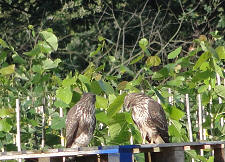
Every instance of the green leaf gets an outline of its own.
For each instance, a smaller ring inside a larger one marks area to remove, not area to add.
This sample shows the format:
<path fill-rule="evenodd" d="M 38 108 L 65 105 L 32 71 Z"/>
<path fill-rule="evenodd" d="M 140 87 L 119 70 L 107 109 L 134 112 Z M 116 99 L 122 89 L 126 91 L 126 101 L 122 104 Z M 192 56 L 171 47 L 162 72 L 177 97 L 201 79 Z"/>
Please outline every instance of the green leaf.
<path fill-rule="evenodd" d="M 95 103 L 97 109 L 98 108 L 102 108 L 107 109 L 108 105 L 108 100 L 105 98 L 101 96 L 98 96 L 97 94 L 96 99 L 96 105 Z"/>
<path fill-rule="evenodd" d="M 216 94 L 224 99 L 225 99 L 225 86 L 221 85 L 217 85 L 219 86 L 215 86 L 215 92 Z"/>
<path fill-rule="evenodd" d="M 98 48 L 94 51 L 89 54 L 90 57 L 92 57 L 99 53 L 102 47 L 102 45 L 100 44 L 98 44 Z"/>
<path fill-rule="evenodd" d="M 54 105 L 58 108 L 65 108 L 69 107 L 69 105 L 60 100 L 56 100 L 54 103 Z"/>
<path fill-rule="evenodd" d="M 0 122 L 0 131 L 8 132 L 12 129 L 12 125 L 8 122 L 7 118 L 3 119 L 1 119 Z"/>
<path fill-rule="evenodd" d="M 96 113 L 95 117 L 96 115 L 96 120 L 106 124 L 108 125 L 109 119 L 109 118 L 105 112 L 100 112 Z"/>
<path fill-rule="evenodd" d="M 170 136 L 179 137 L 183 136 L 181 134 L 181 130 L 182 126 L 178 121 L 174 120 L 170 120 L 171 122 L 171 124 L 168 129 L 168 132 Z"/>
<path fill-rule="evenodd" d="M 55 130 L 61 130 L 59 129 L 65 128 L 65 119 L 61 117 L 55 116 L 57 117 L 54 117 L 52 121 L 51 128 Z"/>
<path fill-rule="evenodd" d="M 108 56 L 111 63 L 112 61 L 113 63 L 116 62 L 116 58 L 113 56 Z"/>
<path fill-rule="evenodd" d="M 113 103 L 110 104 L 108 110 L 107 111 L 107 115 L 110 117 L 114 116 L 117 112 L 119 112 L 123 105 L 124 99 L 126 95 L 126 93 L 123 94 L 118 96 L 117 97 L 113 102 Z"/>
<path fill-rule="evenodd" d="M 27 52 L 22 53 L 24 54 L 31 57 L 38 55 L 41 53 L 41 48 L 40 50 L 39 46 L 35 46 L 32 50 L 28 52 Z"/>
<path fill-rule="evenodd" d="M 54 51 L 56 51 L 58 47 L 58 40 L 56 36 L 51 32 L 45 31 L 44 31 L 40 32 L 40 33 L 46 42 L 52 47 Z"/>
<path fill-rule="evenodd" d="M 51 45 L 50 47 L 48 43 L 44 41 L 40 41 L 38 44 L 38 46 L 41 52 L 44 53 L 48 54 L 52 52 L 52 50 Z"/>
<path fill-rule="evenodd" d="M 161 71 L 155 72 L 153 74 L 152 79 L 156 80 L 160 80 L 165 78 L 169 76 L 169 72 L 168 68 L 165 67 L 160 70 Z"/>
<path fill-rule="evenodd" d="M 32 71 L 35 72 L 42 74 L 43 70 L 41 65 L 33 65 L 32 67 Z"/>
<path fill-rule="evenodd" d="M 77 80 L 77 78 L 75 76 L 73 77 L 66 76 L 68 77 L 62 81 L 62 86 L 64 87 L 68 87 L 75 84 Z"/>
<path fill-rule="evenodd" d="M 214 156 L 210 156 L 208 160 L 206 161 L 209 162 L 214 162 Z"/>
<path fill-rule="evenodd" d="M 142 38 L 139 42 L 139 45 L 142 49 L 144 52 L 146 49 L 148 44 L 148 40 L 146 38 Z"/>
<path fill-rule="evenodd" d="M 174 86 L 178 87 L 182 85 L 183 85 L 183 83 L 185 79 L 183 76 L 179 76 L 177 77 L 173 80 L 169 81 L 167 81 L 167 85 L 172 86 Z"/>
<path fill-rule="evenodd" d="M 9 48 L 8 44 L 4 41 L 5 40 L 0 39 L 0 45 L 4 48 Z"/>
<path fill-rule="evenodd" d="M 218 46 L 216 49 L 216 51 L 220 59 L 225 59 L 225 47 L 223 46 Z"/>
<path fill-rule="evenodd" d="M 91 84 L 90 81 L 90 77 L 83 75 L 80 74 L 78 77 L 80 81 L 89 85 Z"/>
<path fill-rule="evenodd" d="M 69 104 L 71 102 L 72 98 L 72 92 L 70 87 L 69 86 L 67 87 L 60 87 L 56 92 L 56 97 L 58 98 L 67 104 Z"/>
<path fill-rule="evenodd" d="M 3 75 L 9 75 L 14 73 L 15 71 L 15 65 L 13 64 L 11 65 L 10 65 L 6 67 L 0 69 L 0 73 Z"/>
<path fill-rule="evenodd" d="M 107 94 L 110 95 L 108 94 L 113 94 L 114 92 L 114 90 L 112 86 L 108 83 L 104 81 L 100 80 L 99 79 L 98 83 L 103 91 Z"/>
<path fill-rule="evenodd" d="M 198 72 L 196 73 L 192 80 L 194 82 L 198 82 L 199 81 L 208 79 L 211 75 L 210 71 L 206 70 L 208 71 Z"/>
<path fill-rule="evenodd" d="M 102 92 L 102 90 L 99 84 L 98 85 L 98 81 L 93 81 L 91 82 L 90 91 L 93 92 L 95 94 L 100 95 Z"/>
<path fill-rule="evenodd" d="M 198 93 L 202 93 L 206 91 L 207 91 L 209 86 L 207 85 L 203 85 L 198 88 Z"/>
<path fill-rule="evenodd" d="M 157 66 L 160 65 L 161 61 L 161 59 L 157 56 L 149 56 L 147 60 L 146 59 L 146 63 L 147 67 Z"/>
<path fill-rule="evenodd" d="M 122 74 L 127 73 L 131 75 L 132 77 L 134 74 L 134 72 L 130 70 L 127 66 L 121 65 L 120 68 L 120 73 Z"/>
<path fill-rule="evenodd" d="M 181 45 L 180 47 L 179 47 L 173 51 L 168 54 L 168 59 L 173 59 L 177 57 L 180 53 L 182 49 Z"/>
<path fill-rule="evenodd" d="M 225 77 L 223 71 L 223 69 L 219 66 L 216 64 L 215 65 L 215 69 L 216 73 L 218 73 L 220 77 L 224 78 Z"/>
<path fill-rule="evenodd" d="M 184 112 L 176 107 L 175 106 L 171 106 L 169 111 L 170 117 L 170 118 L 175 120 L 178 121 L 185 116 L 185 112 Z"/>
<path fill-rule="evenodd" d="M 210 57 L 211 56 L 209 52 L 207 52 L 209 51 L 205 52 L 200 56 L 195 65 L 193 68 L 193 70 L 197 70 L 203 63 L 207 61 Z"/>
<path fill-rule="evenodd" d="M 141 55 L 131 61 L 130 65 L 134 64 L 141 60 L 144 56 L 143 52 Z"/>
<path fill-rule="evenodd" d="M 17 54 L 13 54 L 12 56 L 14 63 L 22 64 L 26 64 L 26 62 L 22 57 Z"/>
<path fill-rule="evenodd" d="M 47 59 L 42 62 L 43 64 L 43 69 L 45 69 L 45 70 L 54 68 L 58 67 L 58 64 L 62 61 L 59 59 L 54 60 L 56 61 L 52 61 L 52 60 L 48 58 L 49 59 Z"/>
<path fill-rule="evenodd" d="M 14 113 L 14 109 L 10 108 L 0 108 L 0 118 L 2 118 L 11 117 Z"/>

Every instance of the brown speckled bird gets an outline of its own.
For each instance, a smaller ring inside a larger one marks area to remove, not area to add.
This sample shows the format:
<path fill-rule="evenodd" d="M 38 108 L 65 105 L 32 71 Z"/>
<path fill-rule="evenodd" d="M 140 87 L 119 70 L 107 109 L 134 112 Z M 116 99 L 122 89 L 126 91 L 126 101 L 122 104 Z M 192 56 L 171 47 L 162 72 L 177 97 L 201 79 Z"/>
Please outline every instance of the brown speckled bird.
<path fill-rule="evenodd" d="M 84 93 L 80 100 L 70 109 L 67 115 L 66 122 L 66 142 L 67 140 L 66 147 L 69 148 L 76 148 L 82 146 L 88 146 L 92 138 L 96 123 L 95 112 L 95 105 L 96 97 L 94 94 L 90 93 Z"/>
<path fill-rule="evenodd" d="M 139 129 L 143 140 L 143 142 L 141 143 L 145 144 L 145 140 L 146 140 L 150 143 L 160 144 L 161 143 L 169 143 L 168 126 L 166 118 L 165 113 L 161 105 L 148 96 L 142 93 L 130 93 L 125 97 L 124 102 L 124 107 L 128 110 L 132 109 L 132 116 L 133 120 Z"/>

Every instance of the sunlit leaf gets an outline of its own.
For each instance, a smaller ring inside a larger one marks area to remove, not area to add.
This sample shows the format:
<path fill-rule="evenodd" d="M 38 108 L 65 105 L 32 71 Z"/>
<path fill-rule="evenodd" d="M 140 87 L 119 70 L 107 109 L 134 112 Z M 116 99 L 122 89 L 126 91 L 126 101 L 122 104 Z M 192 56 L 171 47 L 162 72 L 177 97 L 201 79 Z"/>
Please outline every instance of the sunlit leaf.
<path fill-rule="evenodd" d="M 225 59 L 225 47 L 223 46 L 218 46 L 216 49 L 216 51 L 220 59 Z"/>
<path fill-rule="evenodd" d="M 225 98 L 225 86 L 221 85 L 217 85 L 219 86 L 215 86 L 215 92 L 216 92 L 218 96 L 223 97 L 224 100 Z"/>
<path fill-rule="evenodd" d="M 3 75 L 9 75 L 14 73 L 15 71 L 15 65 L 13 64 L 14 65 L 10 65 L 6 67 L 0 69 L 0 73 Z"/>
<path fill-rule="evenodd" d="M 149 56 L 147 60 L 146 59 L 146 63 L 147 67 L 157 66 L 160 65 L 161 61 L 161 59 L 157 56 Z"/>
<path fill-rule="evenodd" d="M 184 112 L 176 107 L 175 106 L 171 106 L 170 108 L 169 115 L 170 113 L 170 118 L 175 120 L 178 121 L 185 116 L 185 112 Z"/>
<path fill-rule="evenodd" d="M 182 85 L 184 80 L 186 79 L 182 76 L 179 76 L 177 77 L 173 80 L 167 82 L 167 85 L 174 86 L 178 86 L 178 87 Z"/>
<path fill-rule="evenodd" d="M 36 72 L 41 74 L 43 71 L 43 70 L 41 65 L 33 65 L 32 68 L 33 72 Z"/>
<path fill-rule="evenodd" d="M 8 44 L 4 41 L 5 40 L 0 39 L 0 45 L 4 48 L 9 48 Z"/>
<path fill-rule="evenodd" d="M 170 136 L 181 137 L 182 136 L 181 131 L 182 126 L 178 121 L 174 120 L 169 120 L 171 121 L 171 125 L 169 125 L 168 132 Z"/>
<path fill-rule="evenodd" d="M 181 45 L 180 47 L 179 47 L 173 51 L 168 54 L 168 59 L 173 59 L 177 57 L 180 53 L 182 49 Z"/>
<path fill-rule="evenodd" d="M 124 94 L 117 96 L 117 98 L 113 101 L 114 102 L 110 104 L 108 110 L 107 111 L 107 115 L 110 117 L 114 116 L 117 112 L 119 112 L 123 105 L 124 99 L 126 95 L 125 92 Z"/>
<path fill-rule="evenodd" d="M 97 109 L 98 108 L 102 108 L 107 109 L 108 105 L 108 100 L 105 98 L 101 96 L 98 96 L 97 94 L 96 99 L 96 105 L 95 103 Z"/>
<path fill-rule="evenodd" d="M 78 79 L 82 82 L 90 85 L 90 77 L 80 74 L 78 77 Z"/>
<path fill-rule="evenodd" d="M 208 60 L 210 56 L 211 56 L 209 52 L 204 52 L 199 58 L 196 63 L 194 67 L 193 66 L 193 70 L 197 70 L 202 64 Z"/>
<path fill-rule="evenodd" d="M 146 49 L 148 44 L 148 40 L 146 38 L 142 38 L 139 42 L 139 45 L 142 49 L 144 52 Z"/>
<path fill-rule="evenodd" d="M 71 102 L 72 98 L 72 92 L 70 87 L 69 86 L 67 87 L 60 87 L 56 92 L 56 97 L 58 98 L 67 104 L 69 104 Z"/>
<path fill-rule="evenodd" d="M 69 107 L 69 105 L 60 100 L 56 100 L 54 103 L 54 105 L 58 108 L 65 108 Z"/>
<path fill-rule="evenodd" d="M 55 130 L 59 130 L 63 128 L 65 128 L 65 118 L 59 117 L 54 117 L 52 121 L 51 128 Z"/>
<path fill-rule="evenodd" d="M 1 119 L 0 122 L 0 131 L 8 132 L 12 129 L 12 125 L 8 122 L 7 118 L 3 119 Z"/>
<path fill-rule="evenodd" d="M 96 120 L 106 124 L 108 124 L 109 120 L 109 118 L 105 112 L 100 112 L 96 113 L 95 117 L 96 115 Z"/>
<path fill-rule="evenodd" d="M 53 61 L 51 59 L 47 59 L 43 61 L 43 69 L 45 69 L 45 70 L 54 68 L 58 67 L 58 64 L 62 61 L 59 59 L 57 59 Z"/>
<path fill-rule="evenodd" d="M 0 118 L 2 118 L 11 117 L 14 113 L 14 109 L 10 108 L 0 108 Z"/>
<path fill-rule="evenodd" d="M 207 91 L 209 86 L 207 85 L 203 85 L 198 88 L 198 93 L 202 93 L 206 91 Z"/>
<path fill-rule="evenodd" d="M 40 32 L 40 33 L 46 42 L 48 42 L 51 47 L 52 47 L 54 51 L 56 51 L 58 47 L 58 40 L 56 36 L 51 32 L 47 31 L 44 31 Z"/>
<path fill-rule="evenodd" d="M 62 81 L 62 85 L 65 87 L 67 87 L 72 85 L 76 83 L 77 78 L 75 76 L 73 77 L 68 77 Z"/>

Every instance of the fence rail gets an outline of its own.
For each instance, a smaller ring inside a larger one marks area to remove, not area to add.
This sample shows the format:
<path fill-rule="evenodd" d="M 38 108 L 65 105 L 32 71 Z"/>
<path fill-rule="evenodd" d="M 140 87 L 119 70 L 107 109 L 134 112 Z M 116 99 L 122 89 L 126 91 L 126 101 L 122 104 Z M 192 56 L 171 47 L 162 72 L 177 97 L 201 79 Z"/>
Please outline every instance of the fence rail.
<path fill-rule="evenodd" d="M 214 162 L 225 162 L 225 141 L 212 141 L 210 142 L 202 142 L 180 143 L 153 144 L 137 145 L 132 145 L 110 146 L 86 147 L 81 147 L 76 149 L 68 148 L 51 149 L 45 150 L 26 151 L 22 151 L 0 152 L 0 160 L 21 159 L 35 159 L 41 162 L 56 162 L 63 161 L 63 157 L 74 156 L 78 158 L 81 157 L 85 157 L 88 162 L 133 162 L 133 154 L 138 153 L 145 153 L 145 162 L 172 162 L 170 161 L 177 162 L 184 162 L 185 158 L 184 157 L 184 151 L 189 150 L 211 149 L 214 150 Z M 83 162 L 86 160 L 80 160 Z"/>

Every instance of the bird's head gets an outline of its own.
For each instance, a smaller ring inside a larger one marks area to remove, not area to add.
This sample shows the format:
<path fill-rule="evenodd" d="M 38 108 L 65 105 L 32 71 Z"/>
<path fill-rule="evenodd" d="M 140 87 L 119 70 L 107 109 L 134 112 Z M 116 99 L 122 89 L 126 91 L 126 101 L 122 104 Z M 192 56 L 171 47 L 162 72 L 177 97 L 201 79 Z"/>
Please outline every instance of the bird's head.
<path fill-rule="evenodd" d="M 124 99 L 124 105 L 123 106 L 126 111 L 130 111 L 132 99 L 133 97 L 132 98 L 133 94 L 131 93 L 127 95 L 126 95 Z"/>
<path fill-rule="evenodd" d="M 96 95 L 92 93 L 88 92 L 90 93 L 84 93 L 82 97 L 82 100 L 86 100 L 88 102 L 92 102 L 90 103 L 95 104 L 96 100 Z"/>

